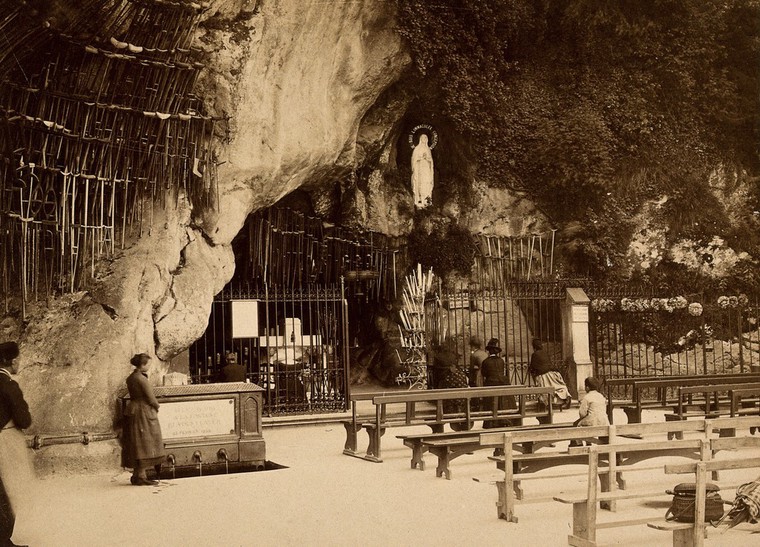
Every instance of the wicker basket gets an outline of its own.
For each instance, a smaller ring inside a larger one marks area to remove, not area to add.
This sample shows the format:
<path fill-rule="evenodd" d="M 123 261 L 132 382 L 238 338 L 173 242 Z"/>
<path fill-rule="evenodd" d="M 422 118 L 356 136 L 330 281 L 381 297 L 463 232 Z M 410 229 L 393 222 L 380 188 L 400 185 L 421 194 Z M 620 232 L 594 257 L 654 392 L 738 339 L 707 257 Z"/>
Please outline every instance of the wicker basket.
<path fill-rule="evenodd" d="M 667 490 L 666 493 L 673 495 L 672 505 L 668 510 L 665 516 L 666 520 L 674 520 L 680 522 L 694 523 L 695 519 L 696 483 L 682 483 L 675 486 L 673 490 Z M 719 486 L 707 482 L 706 489 L 705 512 L 705 522 L 718 521 L 723 515 L 723 501 L 719 493 Z"/>

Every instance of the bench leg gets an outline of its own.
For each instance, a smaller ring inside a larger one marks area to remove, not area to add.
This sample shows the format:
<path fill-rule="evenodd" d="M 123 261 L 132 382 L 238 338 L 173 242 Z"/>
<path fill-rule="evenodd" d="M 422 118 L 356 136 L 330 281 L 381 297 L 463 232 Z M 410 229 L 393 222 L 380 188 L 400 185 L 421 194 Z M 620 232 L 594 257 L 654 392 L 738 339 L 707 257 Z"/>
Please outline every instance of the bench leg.
<path fill-rule="evenodd" d="M 513 489 L 515 497 L 518 500 L 523 500 L 524 498 L 524 491 L 521 485 L 521 480 L 519 479 L 513 479 Z"/>
<path fill-rule="evenodd" d="M 673 547 L 692 547 L 695 545 L 694 540 L 694 528 L 690 527 L 691 528 L 685 529 L 673 530 Z"/>
<path fill-rule="evenodd" d="M 589 518 L 587 502 L 573 503 L 573 534 L 567 537 L 569 545 L 586 547 L 595 546 L 595 530 L 591 530 L 589 526 L 590 523 Z"/>
<path fill-rule="evenodd" d="M 616 475 L 616 481 L 618 485 L 618 489 L 622 490 L 626 490 L 626 481 L 623 476 L 623 472 L 617 472 Z"/>
<path fill-rule="evenodd" d="M 610 477 L 610 473 L 599 474 L 599 479 L 602 492 L 611 492 Z M 616 500 L 610 500 L 608 501 L 600 501 L 600 508 L 614 512 L 616 511 Z"/>
<path fill-rule="evenodd" d="M 355 455 L 357 451 L 357 435 L 358 431 L 362 428 L 361 424 L 357 424 L 349 423 L 344 422 L 344 426 L 346 430 L 346 441 L 344 447 L 344 454 Z"/>
<path fill-rule="evenodd" d="M 624 413 L 626 414 L 628 423 L 641 423 L 641 412 L 636 408 L 623 408 Z"/>
<path fill-rule="evenodd" d="M 505 481 L 496 481 L 498 498 L 496 503 L 497 509 L 497 514 L 498 518 L 511 522 L 517 523 L 518 519 L 513 512 L 513 503 L 509 500 L 508 489 L 505 485 Z"/>
<path fill-rule="evenodd" d="M 380 448 L 379 446 L 380 438 L 385 434 L 385 428 L 380 428 L 378 433 L 373 429 L 368 428 L 367 430 L 369 438 L 369 443 L 366 455 L 367 459 L 378 462 L 382 461 L 379 456 L 379 452 Z"/>
<path fill-rule="evenodd" d="M 436 451 L 436 455 L 438 456 L 438 462 L 436 470 L 436 477 L 444 476 L 449 481 L 451 477 L 449 466 L 451 452 L 449 447 L 441 447 L 442 449 Z"/>
<path fill-rule="evenodd" d="M 424 471 L 425 465 L 423 458 L 424 453 L 427 451 L 427 447 L 422 445 L 422 443 L 416 440 L 411 446 L 412 450 L 411 467 L 413 469 L 419 468 L 420 470 Z"/>
<path fill-rule="evenodd" d="M 672 439 L 683 440 L 683 432 L 669 432 L 667 435 L 667 439 L 670 440 Z M 676 421 L 682 421 L 686 419 L 677 416 L 673 416 L 665 415 L 665 422 Z"/>

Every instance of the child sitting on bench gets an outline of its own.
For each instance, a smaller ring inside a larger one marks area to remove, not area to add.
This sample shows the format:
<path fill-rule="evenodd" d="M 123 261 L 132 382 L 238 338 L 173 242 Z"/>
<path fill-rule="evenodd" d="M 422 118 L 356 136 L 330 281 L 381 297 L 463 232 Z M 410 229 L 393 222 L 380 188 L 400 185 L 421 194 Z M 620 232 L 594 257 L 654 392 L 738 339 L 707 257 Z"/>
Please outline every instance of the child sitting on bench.
<path fill-rule="evenodd" d="M 610 424 L 606 411 L 607 402 L 605 397 L 600 392 L 600 383 L 595 377 L 587 377 L 584 382 L 586 393 L 579 406 L 579 412 L 580 418 L 574 422 L 574 426 L 609 426 Z M 569 446 L 582 446 L 582 441 L 571 441 Z M 600 442 L 607 442 L 607 437 L 600 437 Z"/>

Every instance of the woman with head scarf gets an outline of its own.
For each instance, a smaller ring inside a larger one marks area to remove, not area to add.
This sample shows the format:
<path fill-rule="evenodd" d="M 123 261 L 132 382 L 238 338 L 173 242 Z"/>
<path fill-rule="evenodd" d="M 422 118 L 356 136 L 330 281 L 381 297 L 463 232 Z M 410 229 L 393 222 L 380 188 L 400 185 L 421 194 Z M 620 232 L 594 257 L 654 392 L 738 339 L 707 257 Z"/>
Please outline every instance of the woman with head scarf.
<path fill-rule="evenodd" d="M 0 546 L 15 546 L 11 539 L 14 529 L 15 521 L 21 510 L 28 508 L 30 490 L 35 479 L 25 438 L 21 430 L 30 427 L 32 420 L 28 405 L 18 384 L 11 376 L 17 373 L 15 361 L 19 354 L 19 348 L 15 342 L 0 343 L 0 487 Z"/>
<path fill-rule="evenodd" d="M 511 385 L 506 369 L 505 361 L 500 356 L 501 351 L 499 339 L 491 338 L 486 346 L 486 350 L 489 356 L 481 363 L 481 369 L 484 387 L 490 386 Z M 491 409 L 502 410 L 517 408 L 514 396 L 502 396 L 492 400 Z M 512 423 L 507 419 L 500 419 L 496 420 L 484 420 L 483 428 L 487 429 L 489 428 L 508 427 Z M 489 410 L 486 406 L 485 410 Z"/>
<path fill-rule="evenodd" d="M 126 413 L 127 421 L 127 467 L 132 467 L 134 471 L 130 481 L 134 485 L 157 485 L 158 481 L 148 480 L 146 470 L 152 466 L 160 474 L 160 466 L 164 458 L 164 448 L 158 416 L 159 405 L 148 378 L 148 373 L 150 366 L 150 356 L 144 352 L 133 356 L 130 362 L 135 368 L 131 375 L 127 378 L 126 382 L 130 398 Z"/>

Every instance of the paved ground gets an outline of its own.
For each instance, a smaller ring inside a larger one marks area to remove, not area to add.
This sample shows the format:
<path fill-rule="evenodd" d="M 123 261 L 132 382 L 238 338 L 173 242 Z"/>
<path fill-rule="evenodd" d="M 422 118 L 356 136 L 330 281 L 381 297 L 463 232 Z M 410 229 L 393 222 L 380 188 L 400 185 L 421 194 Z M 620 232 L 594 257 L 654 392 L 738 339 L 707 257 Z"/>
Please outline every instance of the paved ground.
<path fill-rule="evenodd" d="M 289 468 L 262 472 L 168 480 L 155 487 L 131 487 L 128 471 L 114 470 L 113 474 L 49 478 L 38 481 L 41 500 L 35 513 L 18 524 L 14 540 L 34 546 L 234 546 L 275 545 L 356 546 L 565 545 L 571 527 L 572 507 L 550 500 L 558 491 L 583 493 L 586 473 L 580 465 L 576 477 L 530 481 L 525 484 L 526 499 L 517 508 L 518 524 L 496 519 L 494 481 L 501 476 L 482 451 L 453 461 L 451 481 L 435 478 L 434 457 L 427 456 L 426 471 L 410 470 L 410 451 L 394 436 L 399 430 L 387 432 L 383 446 L 384 463 L 376 464 L 343 455 L 344 432 L 341 425 L 323 425 L 265 429 L 268 459 Z M 640 526 L 600 530 L 597 539 L 604 545 L 670 545 L 670 534 Z M 657 502 L 619 501 L 618 515 L 602 511 L 600 520 L 664 515 L 670 501 L 666 495 Z M 723 534 L 714 529 L 709 535 L 707 546 L 760 545 L 760 524 Z M 631 489 L 664 490 L 687 480 L 652 471 L 627 475 Z M 760 470 L 725 473 L 720 481 L 739 483 L 755 479 Z M 577 409 L 559 414 L 559 422 L 575 418 Z M 723 490 L 723 498 L 733 500 L 734 491 Z"/>

